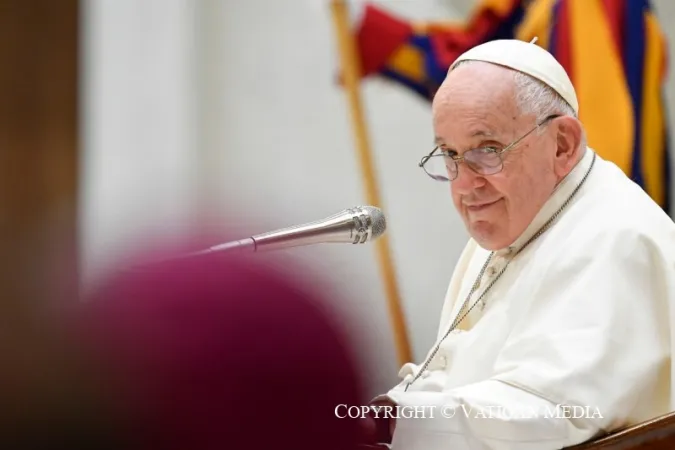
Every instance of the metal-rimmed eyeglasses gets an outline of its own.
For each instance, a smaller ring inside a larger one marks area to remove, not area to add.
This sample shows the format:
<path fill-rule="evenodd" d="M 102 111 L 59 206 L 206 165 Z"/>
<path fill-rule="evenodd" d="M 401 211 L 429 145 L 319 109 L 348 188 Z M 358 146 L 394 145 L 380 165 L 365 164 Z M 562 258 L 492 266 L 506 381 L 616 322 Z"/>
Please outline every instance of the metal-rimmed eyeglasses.
<path fill-rule="evenodd" d="M 461 156 L 437 146 L 427 155 L 423 157 L 419 164 L 428 176 L 437 181 L 446 182 L 452 181 L 457 178 L 459 170 L 459 164 L 464 161 L 470 169 L 481 175 L 492 175 L 500 172 L 503 168 L 503 159 L 502 155 L 515 147 L 533 132 L 543 125 L 556 118 L 561 117 L 558 113 L 548 116 L 543 120 L 538 123 L 529 131 L 502 149 L 498 149 L 494 147 L 483 147 L 469 150 L 463 153 Z"/>

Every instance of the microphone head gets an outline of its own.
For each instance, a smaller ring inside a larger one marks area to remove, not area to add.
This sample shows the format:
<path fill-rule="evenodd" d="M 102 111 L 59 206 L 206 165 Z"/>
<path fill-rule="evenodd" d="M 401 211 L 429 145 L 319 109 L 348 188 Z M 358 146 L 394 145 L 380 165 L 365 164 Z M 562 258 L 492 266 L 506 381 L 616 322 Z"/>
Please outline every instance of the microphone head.
<path fill-rule="evenodd" d="M 340 243 L 363 244 L 375 240 L 385 233 L 386 227 L 386 220 L 382 211 L 378 208 L 371 206 L 355 206 L 321 220 L 257 235 L 250 238 L 253 245 L 246 246 L 254 251 L 284 248 L 323 243 Z M 240 247 L 239 243 L 235 247 Z"/>
<path fill-rule="evenodd" d="M 370 240 L 374 240 L 378 238 L 385 233 L 386 229 L 386 219 L 384 214 L 381 209 L 371 206 L 361 206 L 361 208 L 369 218 L 370 220 L 371 235 Z"/>

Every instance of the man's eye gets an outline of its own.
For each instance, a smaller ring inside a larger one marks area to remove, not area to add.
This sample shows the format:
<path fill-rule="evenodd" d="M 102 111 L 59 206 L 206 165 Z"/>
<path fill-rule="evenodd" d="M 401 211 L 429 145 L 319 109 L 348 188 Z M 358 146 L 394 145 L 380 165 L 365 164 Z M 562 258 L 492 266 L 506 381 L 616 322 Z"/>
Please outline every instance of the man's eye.
<path fill-rule="evenodd" d="M 499 150 L 495 147 L 483 147 L 479 149 L 477 149 L 478 152 L 483 153 L 495 153 Z"/>
<path fill-rule="evenodd" d="M 441 152 L 444 156 L 449 157 L 453 157 L 457 156 L 457 152 L 452 150 L 442 149 L 441 148 Z"/>

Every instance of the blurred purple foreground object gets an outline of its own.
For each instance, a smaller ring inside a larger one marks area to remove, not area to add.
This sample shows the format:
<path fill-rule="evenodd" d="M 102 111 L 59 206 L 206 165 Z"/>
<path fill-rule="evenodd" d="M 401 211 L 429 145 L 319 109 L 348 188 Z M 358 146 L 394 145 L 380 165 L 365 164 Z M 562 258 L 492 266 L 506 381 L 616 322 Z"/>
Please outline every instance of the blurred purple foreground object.
<path fill-rule="evenodd" d="M 354 449 L 363 438 L 357 420 L 336 418 L 335 409 L 338 404 L 365 405 L 350 341 L 337 326 L 338 318 L 329 308 L 330 299 L 316 294 L 321 288 L 308 289 L 297 273 L 293 276 L 275 271 L 257 257 L 251 258 L 210 255 L 161 265 L 147 270 L 125 273 L 110 281 L 85 303 L 81 318 L 91 360 L 104 377 L 108 395 L 125 424 L 134 448 L 159 450 L 262 449 Z"/>

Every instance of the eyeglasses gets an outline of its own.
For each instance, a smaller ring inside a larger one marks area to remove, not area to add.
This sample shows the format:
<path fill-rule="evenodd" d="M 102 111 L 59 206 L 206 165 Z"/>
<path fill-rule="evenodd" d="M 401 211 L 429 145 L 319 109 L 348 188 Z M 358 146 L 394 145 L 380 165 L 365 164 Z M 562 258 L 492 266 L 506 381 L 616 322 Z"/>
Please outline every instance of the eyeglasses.
<path fill-rule="evenodd" d="M 433 149 L 431 153 L 423 157 L 419 165 L 425 171 L 428 176 L 437 181 L 446 182 L 452 181 L 457 178 L 459 170 L 459 163 L 464 162 L 475 172 L 482 175 L 492 175 L 500 172 L 503 168 L 503 154 L 514 148 L 524 139 L 541 126 L 556 118 L 561 117 L 557 113 L 547 117 L 522 136 L 507 146 L 500 150 L 493 147 L 484 147 L 465 151 L 462 156 L 454 155 L 438 146 Z"/>

